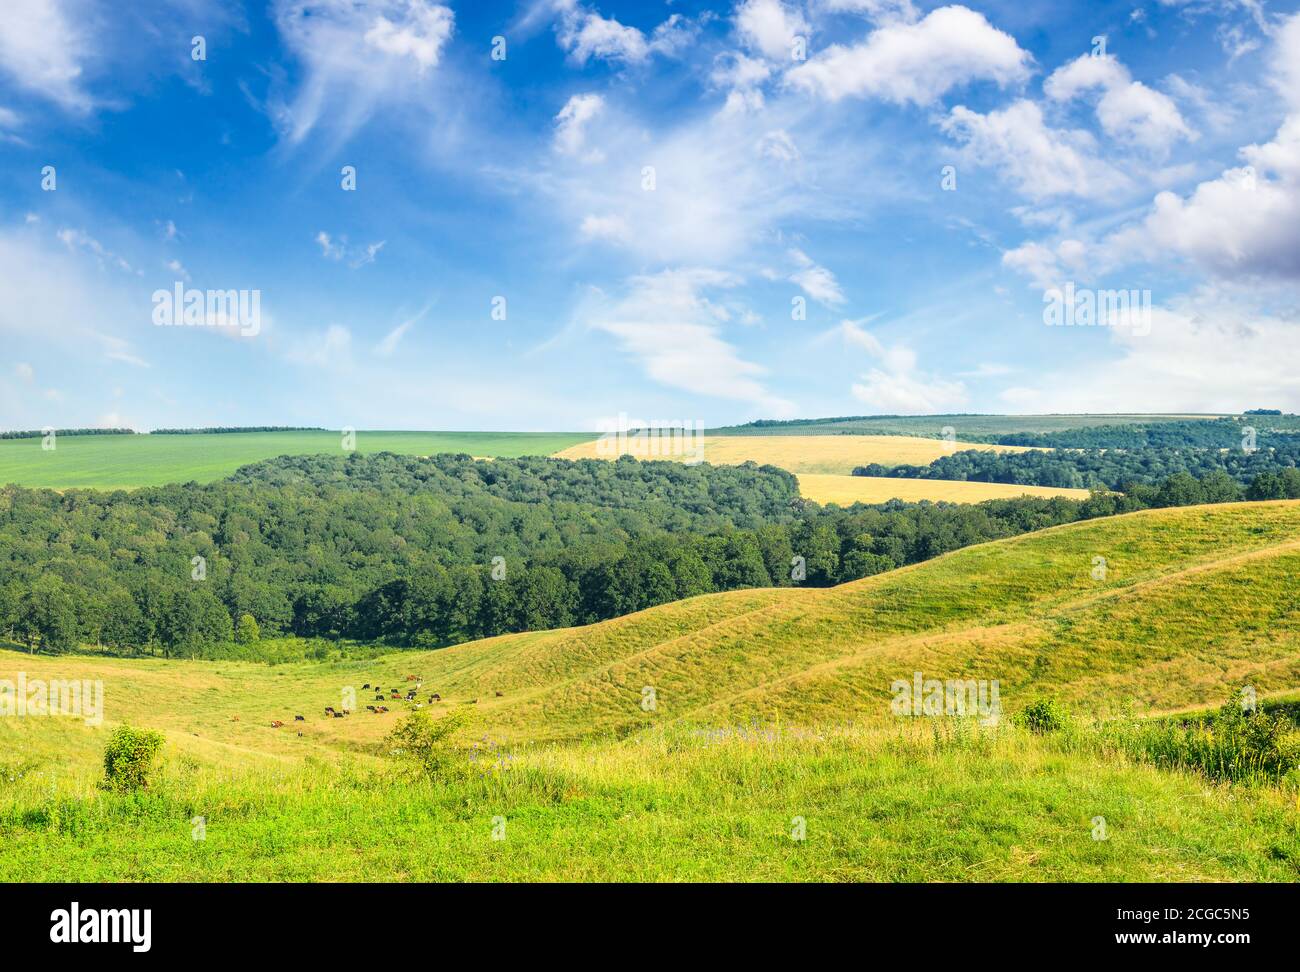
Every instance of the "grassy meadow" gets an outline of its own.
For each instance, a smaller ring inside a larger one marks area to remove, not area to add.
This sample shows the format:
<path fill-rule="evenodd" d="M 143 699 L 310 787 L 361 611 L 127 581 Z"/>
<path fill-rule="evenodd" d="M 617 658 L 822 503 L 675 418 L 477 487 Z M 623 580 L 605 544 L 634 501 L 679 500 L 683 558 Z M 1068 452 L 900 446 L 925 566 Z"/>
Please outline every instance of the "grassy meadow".
<path fill-rule="evenodd" d="M 1300 809 L 1294 784 L 1250 786 L 1217 782 L 1191 770 L 1156 768 L 1094 732 L 1035 736 L 1009 718 L 1040 697 L 1061 699 L 1082 726 L 1217 705 L 1248 683 L 1264 698 L 1292 693 L 1300 682 L 1300 501 L 1157 510 L 1059 527 L 954 552 L 934 560 L 829 589 L 744 590 L 689 599 L 587 627 L 504 636 L 432 652 L 284 665 L 0 653 L 0 678 L 100 678 L 106 695 L 102 726 L 64 717 L 0 718 L 0 880 L 683 880 L 1296 880 L 1300 875 Z M 406 707 L 372 715 L 363 683 L 406 689 L 410 674 L 443 699 L 424 711 L 467 714 L 455 770 L 435 783 L 405 779 L 381 742 Z M 998 680 L 1004 717 L 992 727 L 957 718 L 898 718 L 889 711 L 893 681 L 924 677 Z M 165 732 L 164 761 L 153 786 L 134 795 L 98 791 L 106 732 L 121 722 Z M 325 719 L 323 706 L 346 704 L 351 687 L 360 709 L 345 719 Z M 1109 837 L 1093 839 L 1095 817 L 1105 817 Z M 205 840 L 192 839 L 194 817 L 205 817 Z M 791 838 L 802 817 L 806 840 Z"/>
<path fill-rule="evenodd" d="M 43 451 L 41 438 L 0 440 L 0 483 L 59 489 L 84 488 L 111 489 L 161 485 L 179 482 L 210 482 L 229 475 L 242 465 L 283 455 L 340 454 L 342 443 L 340 431 L 295 431 L 160 435 L 95 435 L 58 437 L 55 450 Z M 462 453 L 484 457 L 544 456 L 592 437 L 584 434 L 544 433 L 358 431 L 355 450 L 362 453 L 387 451 L 407 455 L 431 455 L 437 453 Z"/>

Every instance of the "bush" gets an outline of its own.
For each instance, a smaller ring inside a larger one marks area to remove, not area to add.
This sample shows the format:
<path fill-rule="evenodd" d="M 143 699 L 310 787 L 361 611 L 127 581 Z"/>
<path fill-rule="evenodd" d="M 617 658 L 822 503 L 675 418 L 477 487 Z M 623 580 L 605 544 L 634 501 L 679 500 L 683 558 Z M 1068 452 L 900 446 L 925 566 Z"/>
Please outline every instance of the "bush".
<path fill-rule="evenodd" d="M 453 749 L 450 741 L 452 736 L 466 724 L 467 718 L 463 711 L 435 720 L 424 710 L 416 710 L 389 733 L 384 742 L 388 755 L 406 762 L 418 774 L 432 780 L 444 777 L 453 763 Z"/>
<path fill-rule="evenodd" d="M 106 790 L 129 791 L 146 788 L 153 761 L 165 740 L 160 732 L 123 726 L 115 730 L 110 737 L 104 756 L 105 778 L 100 785 Z"/>
<path fill-rule="evenodd" d="M 1038 735 L 1065 730 L 1070 724 L 1070 716 L 1067 708 L 1055 699 L 1037 699 L 1014 717 L 1015 724 L 1028 729 Z"/>
<path fill-rule="evenodd" d="M 1300 767 L 1300 741 L 1296 737 L 1295 728 L 1283 713 L 1245 712 L 1238 700 L 1227 702 L 1213 717 L 1183 720 L 1169 719 L 1129 726 L 1124 730 L 1120 742 L 1130 755 L 1162 767 L 1197 770 L 1212 779 L 1242 783 L 1280 784 Z"/>

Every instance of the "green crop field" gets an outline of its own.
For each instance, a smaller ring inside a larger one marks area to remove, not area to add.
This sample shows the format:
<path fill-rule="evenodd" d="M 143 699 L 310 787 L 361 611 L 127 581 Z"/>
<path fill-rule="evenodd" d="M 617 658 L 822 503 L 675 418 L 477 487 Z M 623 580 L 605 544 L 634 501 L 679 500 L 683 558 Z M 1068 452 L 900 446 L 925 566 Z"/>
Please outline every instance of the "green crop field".
<path fill-rule="evenodd" d="M 330 431 L 296 431 L 165 435 L 98 435 L 57 437 L 54 450 L 43 450 L 41 438 L 0 440 L 0 483 L 59 489 L 84 488 L 115 489 L 193 481 L 208 482 L 227 476 L 242 465 L 283 455 L 338 454 L 342 449 L 342 433 Z M 357 431 L 356 452 L 390 452 L 413 455 L 462 453 L 483 457 L 545 456 L 593 437 L 587 434 L 539 433 Z"/>
<path fill-rule="evenodd" d="M 688 599 L 583 628 L 510 635 L 435 651 L 284 665 L 0 653 L 0 679 L 98 679 L 104 684 L 103 725 L 66 717 L 0 718 L 0 880 L 1044 880 L 1295 881 L 1300 875 L 1300 816 L 1295 777 L 1232 784 L 1191 769 L 1153 765 L 1108 730 L 1142 717 L 1215 706 L 1248 684 L 1263 698 L 1291 696 L 1300 682 L 1300 501 L 1157 510 L 1063 526 L 977 546 L 835 588 L 743 590 Z M 423 711 L 470 716 L 448 770 L 435 781 L 405 779 L 383 739 L 410 706 L 372 715 L 362 684 L 408 687 L 410 675 L 442 697 Z M 892 715 L 892 685 L 919 672 L 927 678 L 997 681 L 1003 714 L 996 722 Z M 123 795 L 96 789 L 106 734 L 123 721 L 165 732 L 163 763 L 148 790 Z M 1072 729 L 1035 735 L 1013 717 L 1048 696 L 1070 707 Z M 323 706 L 345 704 L 353 688 L 359 709 L 344 719 L 324 719 Z"/>

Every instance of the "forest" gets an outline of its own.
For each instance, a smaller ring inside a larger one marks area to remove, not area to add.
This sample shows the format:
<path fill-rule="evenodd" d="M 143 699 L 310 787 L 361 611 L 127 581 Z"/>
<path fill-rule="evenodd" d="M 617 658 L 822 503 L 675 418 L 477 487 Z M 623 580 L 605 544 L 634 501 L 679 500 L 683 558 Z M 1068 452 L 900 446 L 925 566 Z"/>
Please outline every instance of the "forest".
<path fill-rule="evenodd" d="M 1135 484 L 1149 485 L 1181 473 L 1203 480 L 1225 494 L 1234 490 L 1238 499 L 1295 498 L 1300 487 L 1300 439 L 1288 438 L 1270 446 L 1262 446 L 1251 451 L 1236 449 L 1202 448 L 1059 449 L 1008 454 L 964 449 L 925 465 L 886 466 L 874 463 L 854 468 L 853 475 L 990 482 L 1091 489 L 1108 489 L 1130 492 Z"/>
<path fill-rule="evenodd" d="M 383 454 L 285 457 L 244 467 L 223 481 L 110 492 L 36 490 L 10 486 L 0 490 L 0 631 L 34 651 L 64 652 L 89 644 L 114 653 L 207 657 L 275 635 L 364 641 L 406 647 L 437 647 L 497 634 L 588 623 L 698 594 L 758 586 L 831 585 L 928 559 L 959 547 L 1076 520 L 1146 508 L 1238 499 L 1242 488 L 1222 473 L 1201 482 L 1185 474 L 1118 494 L 1098 494 L 1087 500 L 1025 498 L 964 505 L 925 503 L 823 508 L 800 499 L 794 476 L 774 467 L 531 458 L 482 461 L 447 454 L 424 459 Z"/>

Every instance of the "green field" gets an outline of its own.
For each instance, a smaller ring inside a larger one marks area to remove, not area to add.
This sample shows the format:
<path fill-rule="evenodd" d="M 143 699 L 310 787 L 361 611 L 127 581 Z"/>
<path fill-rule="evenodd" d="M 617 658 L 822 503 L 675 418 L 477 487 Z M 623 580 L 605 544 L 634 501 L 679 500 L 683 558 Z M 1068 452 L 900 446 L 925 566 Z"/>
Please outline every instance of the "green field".
<path fill-rule="evenodd" d="M 1300 682 L 1300 501 L 1157 510 L 1065 526 L 963 549 L 928 562 L 830 589 L 747 590 L 697 597 L 583 628 L 504 636 L 432 652 L 407 652 L 374 659 L 276 665 L 36 656 L 0 650 L 0 677 L 102 679 L 106 722 L 97 728 L 66 718 L 0 718 L 0 880 L 1021 880 L 1294 881 L 1300 878 L 1300 812 L 1294 779 L 1249 785 L 1222 782 L 1190 769 L 1158 768 L 1116 745 L 1105 730 L 1150 715 L 1217 705 L 1248 683 L 1264 698 L 1293 695 Z M 433 714 L 473 713 L 454 767 L 435 783 L 405 781 L 380 740 L 403 716 L 404 702 L 380 716 L 361 710 L 344 719 L 323 719 L 322 710 L 365 682 L 405 687 L 411 674 L 442 696 Z M 956 718 L 898 717 L 890 713 L 891 683 L 919 671 L 929 678 L 997 679 L 1005 717 L 992 727 Z M 168 737 L 160 777 L 142 794 L 109 794 L 95 789 L 106 732 L 118 721 L 158 728 Z M 1008 718 L 1042 696 L 1059 698 L 1075 712 L 1075 731 L 1034 736 Z M 205 840 L 192 837 L 194 817 L 205 817 Z M 1108 839 L 1093 839 L 1097 817 L 1105 817 Z M 1093 576 L 1096 556 L 1108 559 L 1104 578 Z M 807 839 L 791 839 L 801 817 Z"/>
<path fill-rule="evenodd" d="M 223 478 L 245 464 L 283 455 L 338 454 L 343 449 L 341 432 L 296 431 L 168 435 L 95 435 L 58 437 L 55 450 L 43 451 L 41 438 L 0 440 L 0 483 L 59 489 L 83 488 L 116 489 L 193 481 L 208 482 Z M 592 435 L 573 433 L 445 432 L 363 431 L 356 432 L 356 451 L 424 455 L 439 453 L 462 453 L 483 457 L 512 457 L 549 454 L 590 439 Z"/>
<path fill-rule="evenodd" d="M 1109 425 L 1122 425 L 1220 418 L 1220 414 L 1152 414 L 1118 413 L 1114 414 L 984 415 L 867 416 L 772 422 L 760 426 L 744 425 L 705 430 L 707 434 L 720 435 L 897 435 L 942 438 L 944 426 L 952 426 L 958 439 L 984 443 L 999 436 L 1018 433 L 1042 433 Z"/>

